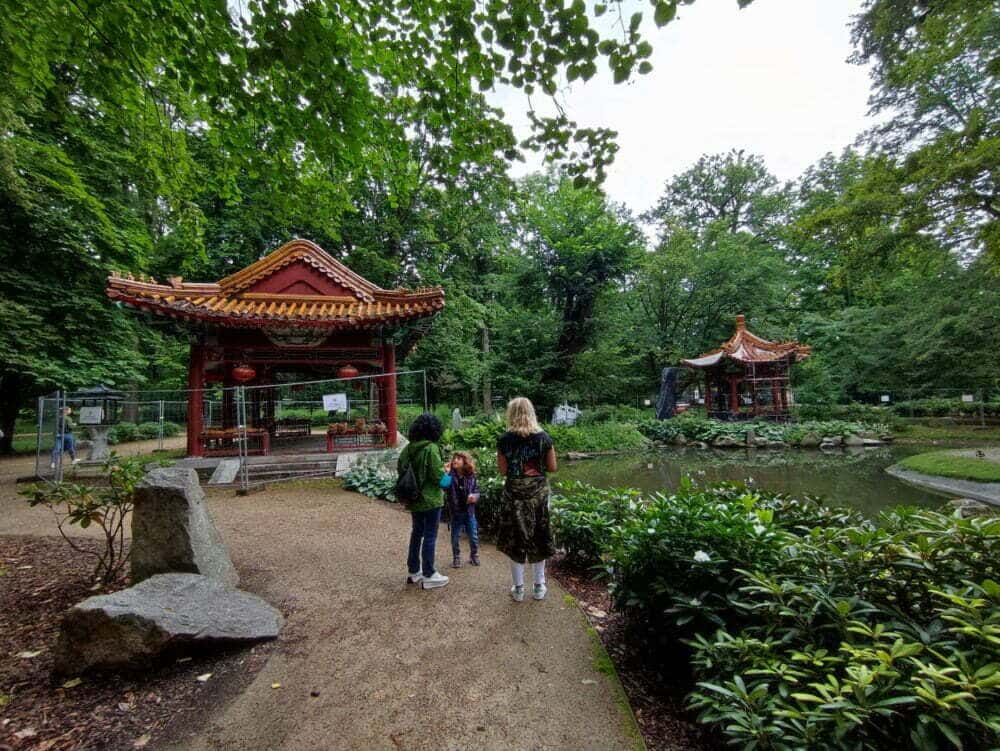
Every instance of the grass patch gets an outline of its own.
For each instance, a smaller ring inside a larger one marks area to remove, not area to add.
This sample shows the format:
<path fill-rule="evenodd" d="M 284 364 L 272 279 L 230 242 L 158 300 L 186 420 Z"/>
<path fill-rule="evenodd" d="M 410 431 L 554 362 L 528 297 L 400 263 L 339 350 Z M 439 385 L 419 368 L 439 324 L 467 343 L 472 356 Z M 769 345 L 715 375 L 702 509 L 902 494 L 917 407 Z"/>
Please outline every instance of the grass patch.
<path fill-rule="evenodd" d="M 985 458 L 971 457 L 957 454 L 947 451 L 942 451 L 915 455 L 902 460 L 899 465 L 906 469 L 930 475 L 980 482 L 1000 482 L 1000 463 Z"/>
<path fill-rule="evenodd" d="M 600 636 L 594 627 L 588 626 L 587 631 L 591 644 L 594 670 L 607 677 L 611 685 L 614 700 L 620 712 L 625 730 L 631 740 L 632 748 L 636 751 L 646 751 L 646 745 L 641 731 L 639 727 L 626 692 L 614 665 L 601 640 Z"/>
<path fill-rule="evenodd" d="M 1000 427 L 993 425 L 983 427 L 972 425 L 967 425 L 928 424 L 920 422 L 899 420 L 896 424 L 895 434 L 898 440 L 905 442 L 950 441 L 992 445 L 1000 444 Z"/>

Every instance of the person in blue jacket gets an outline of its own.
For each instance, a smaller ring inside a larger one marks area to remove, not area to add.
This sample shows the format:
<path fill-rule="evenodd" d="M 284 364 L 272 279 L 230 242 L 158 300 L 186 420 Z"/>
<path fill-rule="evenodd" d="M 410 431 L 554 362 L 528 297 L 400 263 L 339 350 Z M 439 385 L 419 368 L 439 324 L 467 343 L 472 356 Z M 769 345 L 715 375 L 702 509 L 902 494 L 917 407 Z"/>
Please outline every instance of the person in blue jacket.
<path fill-rule="evenodd" d="M 462 564 L 461 559 L 460 538 L 462 530 L 466 531 L 470 544 L 470 564 L 480 566 L 478 525 L 476 517 L 476 504 L 479 498 L 475 461 L 470 454 L 463 452 L 455 452 L 450 461 L 445 467 L 447 474 L 441 479 L 441 486 L 444 490 L 450 514 L 451 537 L 453 556 L 452 568 L 459 568 Z"/>

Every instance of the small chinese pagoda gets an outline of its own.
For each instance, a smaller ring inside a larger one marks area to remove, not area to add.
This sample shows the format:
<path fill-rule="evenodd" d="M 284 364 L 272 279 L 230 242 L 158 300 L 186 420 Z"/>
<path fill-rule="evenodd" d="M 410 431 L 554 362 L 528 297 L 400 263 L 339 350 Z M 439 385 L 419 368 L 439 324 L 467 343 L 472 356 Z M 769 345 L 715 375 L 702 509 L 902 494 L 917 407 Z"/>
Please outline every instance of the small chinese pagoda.
<path fill-rule="evenodd" d="M 440 288 L 384 290 L 358 275 L 310 241 L 294 240 L 245 268 L 215 283 L 192 283 L 173 276 L 164 284 L 128 276 L 110 276 L 107 289 L 109 298 L 136 309 L 181 321 L 190 333 L 191 344 L 188 376 L 187 451 L 190 456 L 237 454 L 236 415 L 233 385 L 258 386 L 248 390 L 246 437 L 257 453 L 268 454 L 270 442 L 283 427 L 273 416 L 281 377 L 316 379 L 369 376 L 378 411 L 379 445 L 395 446 L 397 433 L 396 392 L 396 361 L 415 344 L 433 316 L 444 308 L 444 291 Z M 221 426 L 205 426 L 205 389 L 214 383 L 223 385 Z"/>
<path fill-rule="evenodd" d="M 794 341 L 782 342 L 771 342 L 752 333 L 747 329 L 744 315 L 737 315 L 734 335 L 718 348 L 692 359 L 681 360 L 682 364 L 705 373 L 705 403 L 708 416 L 728 420 L 761 418 L 780 420 L 788 420 L 790 403 L 789 372 L 792 365 L 805 359 L 811 354 L 811 348 Z"/>

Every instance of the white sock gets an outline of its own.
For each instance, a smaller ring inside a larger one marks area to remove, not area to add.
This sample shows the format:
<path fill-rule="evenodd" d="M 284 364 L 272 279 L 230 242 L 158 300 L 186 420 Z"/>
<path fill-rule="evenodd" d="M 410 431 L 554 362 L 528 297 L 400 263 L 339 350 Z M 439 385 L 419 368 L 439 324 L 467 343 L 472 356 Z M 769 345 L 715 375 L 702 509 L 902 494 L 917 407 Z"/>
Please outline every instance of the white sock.
<path fill-rule="evenodd" d="M 545 561 L 543 561 L 532 563 L 532 575 L 534 584 L 539 585 L 545 585 Z"/>
<path fill-rule="evenodd" d="M 525 564 L 511 561 L 510 565 L 512 578 L 514 585 L 523 587 L 524 583 Z"/>

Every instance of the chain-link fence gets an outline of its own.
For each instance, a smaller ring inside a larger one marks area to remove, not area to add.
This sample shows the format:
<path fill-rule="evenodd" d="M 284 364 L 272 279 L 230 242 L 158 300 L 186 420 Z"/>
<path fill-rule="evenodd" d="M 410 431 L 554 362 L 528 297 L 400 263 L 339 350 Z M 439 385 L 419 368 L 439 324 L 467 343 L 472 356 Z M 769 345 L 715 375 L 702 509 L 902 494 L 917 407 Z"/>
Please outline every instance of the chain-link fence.
<path fill-rule="evenodd" d="M 270 481 L 308 476 L 311 462 L 317 475 L 334 473 L 337 454 L 382 449 L 395 445 L 397 432 L 405 436 L 415 417 L 428 408 L 425 371 L 400 371 L 392 374 L 358 375 L 354 377 L 240 386 L 213 385 L 197 391 L 74 392 L 58 391 L 38 399 L 36 409 L 36 477 L 61 482 L 69 466 L 102 466 L 112 450 L 130 454 L 172 451 L 178 458 L 189 454 L 208 459 L 235 460 L 239 467 L 233 479 L 245 488 L 257 478 Z M 199 424 L 188 426 L 189 403 L 193 399 L 201 404 Z M 298 461 L 294 471 L 280 467 Z"/>

